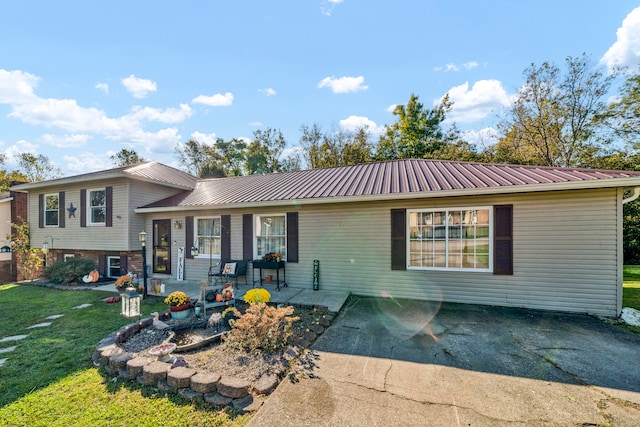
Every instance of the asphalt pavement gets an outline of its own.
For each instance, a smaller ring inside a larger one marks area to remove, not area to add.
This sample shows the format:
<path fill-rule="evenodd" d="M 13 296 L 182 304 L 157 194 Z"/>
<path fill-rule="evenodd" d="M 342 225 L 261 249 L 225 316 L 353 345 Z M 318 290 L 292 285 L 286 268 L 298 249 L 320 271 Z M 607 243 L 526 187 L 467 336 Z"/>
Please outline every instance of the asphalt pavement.
<path fill-rule="evenodd" d="M 622 330 L 601 319 L 585 315 L 486 306 L 360 297 L 350 297 L 333 324 L 315 343 L 294 374 L 285 379 L 257 412 L 248 425 L 253 427 L 284 426 L 561 426 L 590 425 L 640 426 L 640 336 Z"/>

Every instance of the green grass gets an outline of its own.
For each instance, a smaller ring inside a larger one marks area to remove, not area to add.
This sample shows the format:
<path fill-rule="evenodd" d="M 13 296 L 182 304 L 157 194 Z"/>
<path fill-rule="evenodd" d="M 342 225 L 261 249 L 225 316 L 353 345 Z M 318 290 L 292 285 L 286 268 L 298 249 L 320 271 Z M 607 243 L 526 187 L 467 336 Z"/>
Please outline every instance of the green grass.
<path fill-rule="evenodd" d="M 623 293 L 623 307 L 631 307 L 640 310 L 640 266 L 634 265 L 625 265 L 623 270 L 624 274 Z M 640 334 L 640 327 L 630 326 L 624 326 L 624 329 Z"/>
<path fill-rule="evenodd" d="M 140 386 L 134 382 L 115 381 L 91 364 L 91 357 L 99 340 L 131 321 L 120 315 L 120 303 L 108 304 L 101 300 L 114 294 L 95 291 L 65 291 L 25 285 L 1 285 L 0 290 L 0 338 L 15 335 L 28 335 L 24 340 L 0 343 L 0 350 L 15 346 L 15 350 L 0 354 L 0 358 L 8 358 L 0 369 L 0 425 L 60 426 L 79 425 L 134 425 L 193 426 L 216 425 L 243 426 L 250 416 L 237 416 L 227 411 L 214 409 L 207 404 L 196 404 L 173 395 L 159 394 L 156 389 Z M 150 297 L 142 302 L 143 317 L 154 311 L 164 311 L 166 307 L 161 298 Z M 43 322 L 52 322 L 52 326 L 30 329 L 26 327 Z M 71 308 L 84 303 L 93 304 L 89 308 L 77 309 Z M 62 314 L 60 318 L 47 321 L 46 316 Z"/>

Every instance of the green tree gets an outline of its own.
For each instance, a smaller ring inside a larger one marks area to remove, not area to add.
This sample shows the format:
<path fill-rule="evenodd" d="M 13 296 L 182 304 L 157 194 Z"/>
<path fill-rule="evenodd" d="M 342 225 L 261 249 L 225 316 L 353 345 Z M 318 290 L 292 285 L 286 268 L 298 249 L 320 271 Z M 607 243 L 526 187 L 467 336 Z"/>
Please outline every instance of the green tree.
<path fill-rule="evenodd" d="M 628 143 L 636 149 L 640 148 L 638 141 L 640 136 L 640 74 L 635 74 L 628 77 L 621 88 L 620 93 L 616 100 L 610 104 L 605 112 L 597 117 L 602 123 L 613 131 L 614 135 Z"/>
<path fill-rule="evenodd" d="M 13 182 L 28 182 L 28 178 L 20 172 L 14 171 L 8 171 L 4 169 L 4 165 L 6 160 L 6 155 L 1 153 L 0 154 L 0 172 L 0 192 L 4 192 L 8 191 Z"/>
<path fill-rule="evenodd" d="M 451 110 L 452 104 L 447 94 L 442 100 L 440 104 L 432 109 L 426 109 L 416 95 L 412 94 L 407 105 L 397 105 L 392 114 L 397 117 L 397 121 L 390 125 L 385 125 L 385 132 L 380 138 L 376 152 L 376 160 L 389 160 L 415 158 L 430 158 L 435 153 L 457 137 L 452 132 L 447 132 L 442 128 L 442 124 L 446 118 L 446 113 Z"/>
<path fill-rule="evenodd" d="M 306 126 L 301 127 L 302 134 L 300 140 L 300 144 L 304 151 L 309 169 L 332 167 L 365 163 L 371 161 L 373 157 L 373 148 L 366 128 L 359 129 L 355 132 L 345 131 L 341 131 L 334 133 L 326 133 L 322 131 L 319 125 L 315 124 L 310 127 Z"/>
<path fill-rule="evenodd" d="M 245 166 L 245 170 L 249 175 L 258 174 L 263 174 L 282 171 L 282 166 L 280 158 L 287 144 L 282 132 L 268 127 L 266 130 L 258 130 L 254 131 L 253 140 L 247 147 Z"/>
<path fill-rule="evenodd" d="M 57 167 L 45 156 L 41 154 L 36 156 L 30 153 L 23 152 L 18 154 L 17 158 L 19 165 L 19 172 L 26 177 L 29 182 L 39 182 L 47 180 L 59 178 L 63 176 L 62 171 Z"/>
<path fill-rule="evenodd" d="M 196 140 L 190 140 L 184 144 L 177 144 L 175 152 L 179 162 L 186 171 L 201 178 L 223 177 L 225 174 L 223 163 L 224 159 L 217 152 L 214 146 L 201 143 Z"/>
<path fill-rule="evenodd" d="M 5 236 L 6 240 L 10 242 L 11 250 L 16 259 L 18 268 L 18 277 L 28 280 L 32 280 L 36 275 L 44 263 L 44 258 L 46 254 L 41 248 L 30 248 L 29 228 L 27 224 L 19 224 L 11 223 L 12 233 Z"/>
<path fill-rule="evenodd" d="M 498 155 L 497 160 L 519 163 L 569 167 L 586 165 L 592 156 L 601 153 L 604 149 L 603 141 L 599 139 L 597 113 L 605 110 L 604 98 L 615 76 L 605 75 L 601 69 L 593 67 L 587 56 L 584 54 L 578 58 L 568 57 L 566 61 L 566 71 L 564 75 L 558 66 L 545 62 L 539 66 L 533 64 L 525 70 L 526 81 L 499 127 L 504 134 L 494 152 Z"/>
<path fill-rule="evenodd" d="M 215 145 L 215 149 L 218 154 L 225 176 L 238 176 L 242 175 L 247 147 L 247 143 L 240 139 L 235 138 L 228 141 L 223 140 L 222 138 L 217 138 Z"/>
<path fill-rule="evenodd" d="M 110 156 L 112 163 L 115 167 L 122 167 L 139 164 L 146 161 L 143 157 L 138 154 L 135 150 L 130 150 L 123 148 L 118 152 L 114 155 Z"/>

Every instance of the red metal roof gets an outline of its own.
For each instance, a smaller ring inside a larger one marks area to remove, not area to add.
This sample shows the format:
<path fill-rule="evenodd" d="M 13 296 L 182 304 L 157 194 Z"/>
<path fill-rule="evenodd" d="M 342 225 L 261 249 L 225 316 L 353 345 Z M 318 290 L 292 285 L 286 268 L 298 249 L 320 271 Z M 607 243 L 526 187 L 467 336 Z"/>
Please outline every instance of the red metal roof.
<path fill-rule="evenodd" d="M 392 197 L 426 197 L 462 194 L 521 191 L 538 191 L 569 188 L 621 187 L 640 186 L 640 171 L 623 171 L 477 163 L 420 159 L 410 159 L 322 169 L 316 169 L 273 174 L 198 180 L 196 188 L 146 206 L 146 208 L 197 207 L 293 201 L 339 201 L 357 198 L 374 200 Z"/>

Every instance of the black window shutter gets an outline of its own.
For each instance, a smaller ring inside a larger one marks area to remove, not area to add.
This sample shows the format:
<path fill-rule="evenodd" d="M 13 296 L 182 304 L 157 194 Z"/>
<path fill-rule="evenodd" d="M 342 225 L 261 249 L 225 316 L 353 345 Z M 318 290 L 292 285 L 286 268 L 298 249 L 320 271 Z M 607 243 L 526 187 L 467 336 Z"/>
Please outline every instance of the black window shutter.
<path fill-rule="evenodd" d="M 105 227 L 112 227 L 113 223 L 112 221 L 113 217 L 113 186 L 109 186 L 105 188 L 106 204 L 106 210 Z"/>
<path fill-rule="evenodd" d="M 59 192 L 59 205 L 58 203 L 59 211 L 59 227 L 61 228 L 65 228 L 65 192 Z"/>
<path fill-rule="evenodd" d="M 287 246 L 286 261 L 288 262 L 295 263 L 299 262 L 298 253 L 298 212 L 288 212 L 286 218 Z"/>
<path fill-rule="evenodd" d="M 391 209 L 391 270 L 406 270 L 406 209 Z"/>
<path fill-rule="evenodd" d="M 100 254 L 98 257 L 98 269 L 99 273 L 103 275 L 103 277 L 108 277 L 107 258 L 105 254 Z"/>
<path fill-rule="evenodd" d="M 231 219 L 230 215 L 221 215 L 221 260 L 231 260 Z"/>
<path fill-rule="evenodd" d="M 194 216 L 185 216 L 186 249 L 185 247 L 186 254 L 186 258 L 193 259 L 193 257 L 191 254 L 191 249 L 194 245 Z"/>
<path fill-rule="evenodd" d="M 513 205 L 498 205 L 494 207 L 494 274 L 499 275 L 513 275 L 513 213 Z"/>
<path fill-rule="evenodd" d="M 87 216 L 86 213 L 86 189 L 81 189 L 80 192 L 80 226 L 82 227 L 86 227 Z"/>
<path fill-rule="evenodd" d="M 38 227 L 40 228 L 44 228 L 44 194 L 39 194 L 38 197 Z"/>
<path fill-rule="evenodd" d="M 253 214 L 243 214 L 243 235 L 242 239 L 243 243 L 243 260 L 253 260 Z"/>
<path fill-rule="evenodd" d="M 120 258 L 120 275 L 126 275 L 128 272 L 128 257 L 125 255 L 121 255 Z"/>

